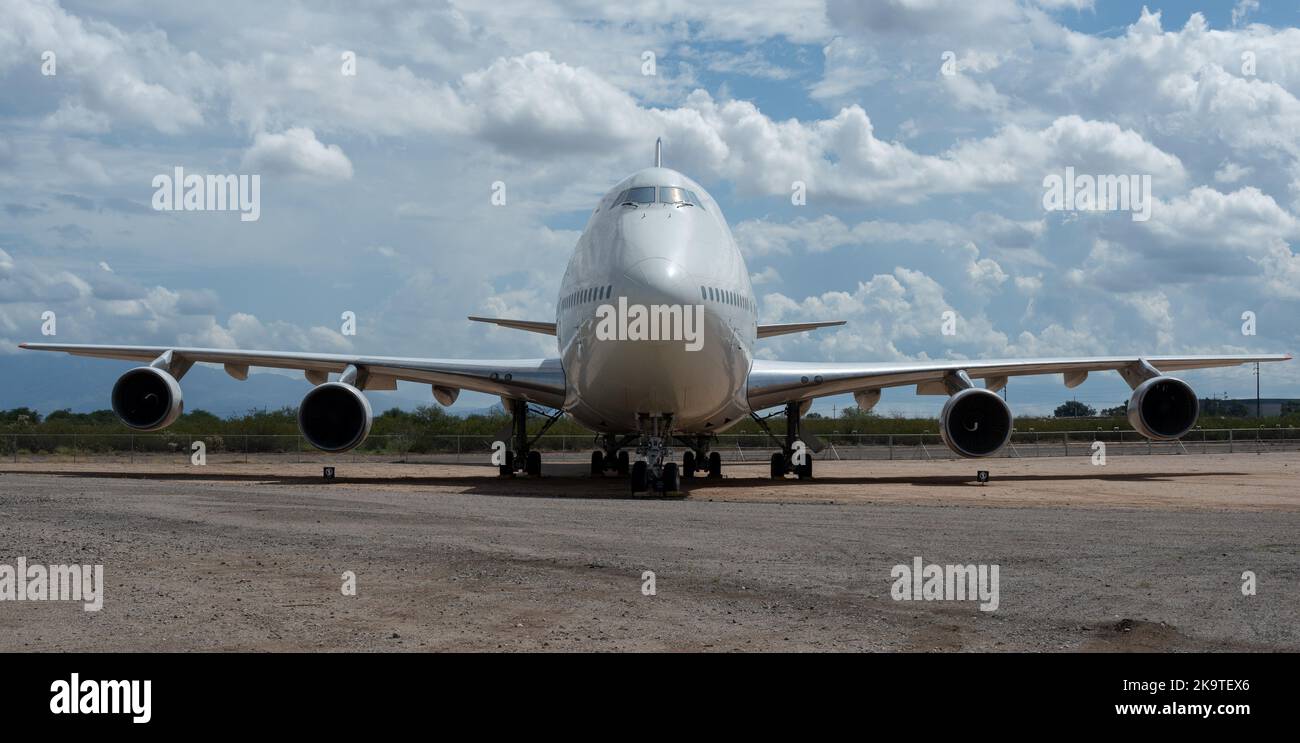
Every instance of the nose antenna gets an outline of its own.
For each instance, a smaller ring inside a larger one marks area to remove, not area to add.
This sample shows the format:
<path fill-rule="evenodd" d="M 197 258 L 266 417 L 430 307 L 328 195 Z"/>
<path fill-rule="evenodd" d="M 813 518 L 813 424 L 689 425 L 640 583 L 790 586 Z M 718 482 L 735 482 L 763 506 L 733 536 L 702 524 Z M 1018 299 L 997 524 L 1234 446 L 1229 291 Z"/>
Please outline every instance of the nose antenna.
<path fill-rule="evenodd" d="M 657 138 L 655 149 L 655 167 L 662 167 L 662 138 Z"/>

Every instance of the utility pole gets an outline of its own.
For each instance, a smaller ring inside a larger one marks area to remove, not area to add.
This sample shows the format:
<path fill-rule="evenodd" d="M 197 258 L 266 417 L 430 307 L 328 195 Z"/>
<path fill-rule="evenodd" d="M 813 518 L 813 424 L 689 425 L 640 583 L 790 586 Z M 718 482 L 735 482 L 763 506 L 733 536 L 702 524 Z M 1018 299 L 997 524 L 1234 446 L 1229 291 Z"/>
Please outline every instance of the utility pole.
<path fill-rule="evenodd" d="M 1260 389 L 1260 365 L 1258 361 L 1255 364 L 1256 388 L 1256 406 L 1257 410 L 1256 412 L 1257 418 L 1262 418 L 1261 410 Z"/>

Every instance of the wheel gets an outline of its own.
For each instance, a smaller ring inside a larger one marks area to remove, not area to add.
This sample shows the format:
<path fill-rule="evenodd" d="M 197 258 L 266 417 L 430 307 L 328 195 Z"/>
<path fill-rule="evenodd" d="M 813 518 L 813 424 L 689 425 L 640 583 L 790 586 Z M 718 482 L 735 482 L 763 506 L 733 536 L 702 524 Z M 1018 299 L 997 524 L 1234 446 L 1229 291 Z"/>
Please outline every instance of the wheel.
<path fill-rule="evenodd" d="M 770 472 L 771 479 L 783 479 L 786 472 L 784 455 L 780 452 L 776 452 L 771 455 Z"/>
<path fill-rule="evenodd" d="M 716 452 L 712 452 L 709 456 L 708 463 L 708 477 L 712 479 L 720 479 L 722 476 L 722 463 L 720 453 Z"/>
<path fill-rule="evenodd" d="M 537 451 L 528 451 L 526 458 L 526 474 L 533 476 L 540 476 L 541 472 L 541 454 Z"/>
<path fill-rule="evenodd" d="M 686 451 L 683 457 L 682 476 L 688 479 L 692 479 L 696 470 L 696 459 L 693 451 Z"/>
<path fill-rule="evenodd" d="M 630 487 L 632 494 L 643 492 L 647 489 L 647 483 L 648 467 L 646 462 L 642 461 L 637 461 L 631 468 Z"/>
<path fill-rule="evenodd" d="M 617 457 L 617 472 L 619 476 L 624 477 L 628 476 L 630 465 L 630 458 L 627 451 L 619 451 Z"/>
<path fill-rule="evenodd" d="M 813 475 L 813 459 L 810 453 L 805 452 L 805 460 L 804 464 L 796 466 L 796 473 L 799 479 L 811 479 Z"/>
<path fill-rule="evenodd" d="M 664 464 L 662 477 L 663 479 L 663 488 L 664 492 L 680 492 L 680 479 L 678 466 L 674 461 Z"/>
<path fill-rule="evenodd" d="M 596 476 L 603 475 L 604 469 L 604 455 L 602 451 L 597 450 L 592 452 L 591 457 L 591 475 Z"/>
<path fill-rule="evenodd" d="M 499 466 L 499 475 L 505 477 L 511 477 L 514 473 L 514 453 L 511 451 L 505 451 L 505 463 Z"/>

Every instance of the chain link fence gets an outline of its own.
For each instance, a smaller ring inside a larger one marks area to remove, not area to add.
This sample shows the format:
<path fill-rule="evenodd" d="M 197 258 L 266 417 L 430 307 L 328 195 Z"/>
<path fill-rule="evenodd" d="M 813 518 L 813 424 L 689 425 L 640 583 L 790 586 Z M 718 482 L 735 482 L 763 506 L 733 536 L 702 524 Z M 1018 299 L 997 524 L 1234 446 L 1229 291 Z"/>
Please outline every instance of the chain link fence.
<path fill-rule="evenodd" d="M 0 433 L 0 461 L 19 463 L 48 462 L 162 462 L 189 463 L 201 453 L 207 463 L 302 462 L 489 463 L 495 439 L 491 436 L 426 434 L 373 435 L 357 448 L 344 454 L 328 454 L 314 449 L 299 435 L 214 435 L 196 436 L 168 433 L 146 434 L 40 434 Z M 1175 442 L 1150 442 L 1133 431 L 1017 431 L 997 457 L 1043 457 L 1090 456 L 1099 449 L 1093 442 L 1104 442 L 1107 456 L 1174 454 L 1247 453 L 1300 451 L 1300 428 L 1259 428 L 1255 429 L 1197 429 Z M 816 457 L 821 460 L 895 460 L 956 459 L 937 434 L 875 434 L 833 433 L 818 435 L 826 446 Z M 729 461 L 766 461 L 778 448 L 763 434 L 723 434 L 715 437 L 711 447 Z M 594 435 L 542 435 L 534 446 L 554 461 L 585 461 L 598 442 Z"/>

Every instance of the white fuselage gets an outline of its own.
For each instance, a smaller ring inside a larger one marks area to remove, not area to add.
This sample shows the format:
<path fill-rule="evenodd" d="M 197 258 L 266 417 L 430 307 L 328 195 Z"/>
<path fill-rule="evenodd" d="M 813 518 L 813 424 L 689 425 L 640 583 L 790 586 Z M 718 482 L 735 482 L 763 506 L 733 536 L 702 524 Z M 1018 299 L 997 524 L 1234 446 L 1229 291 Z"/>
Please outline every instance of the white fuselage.
<path fill-rule="evenodd" d="M 597 431 L 615 433 L 637 431 L 639 415 L 672 415 L 672 429 L 687 433 L 709 433 L 728 427 L 749 414 L 746 386 L 757 329 L 757 305 L 743 258 L 717 203 L 698 184 L 674 170 L 656 167 L 643 170 L 620 182 L 602 198 L 579 239 L 561 284 L 556 321 L 558 344 L 566 379 L 565 411 L 582 424 Z M 601 331 L 599 307 L 619 308 L 621 298 L 625 307 L 669 308 L 698 313 L 700 336 L 696 351 L 682 338 L 670 338 L 666 329 L 656 339 L 613 340 Z M 697 204 L 651 202 L 623 205 L 618 197 L 637 187 L 677 187 L 691 191 Z"/>

